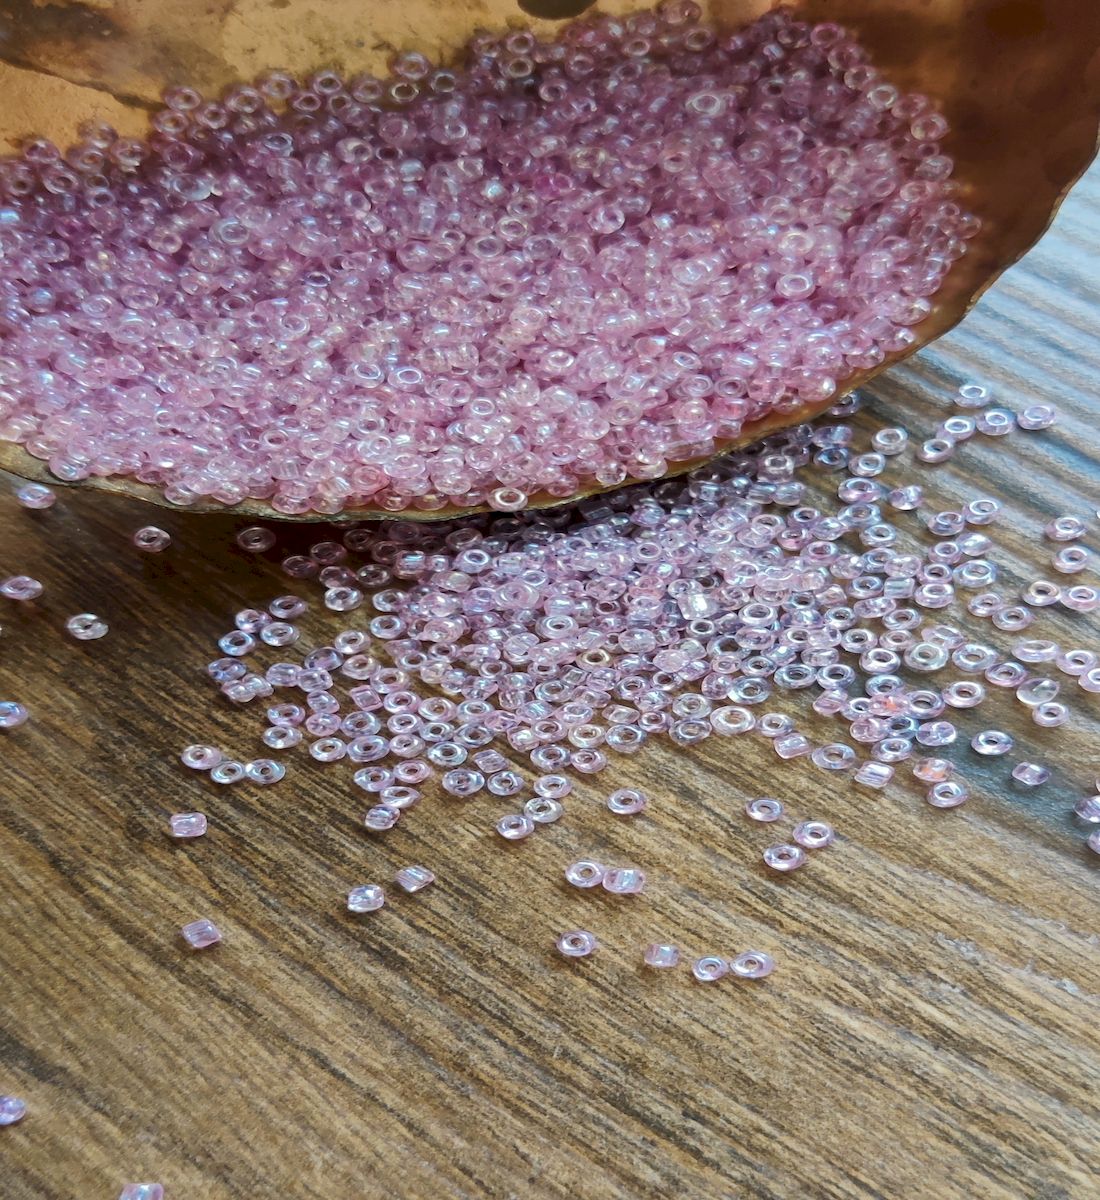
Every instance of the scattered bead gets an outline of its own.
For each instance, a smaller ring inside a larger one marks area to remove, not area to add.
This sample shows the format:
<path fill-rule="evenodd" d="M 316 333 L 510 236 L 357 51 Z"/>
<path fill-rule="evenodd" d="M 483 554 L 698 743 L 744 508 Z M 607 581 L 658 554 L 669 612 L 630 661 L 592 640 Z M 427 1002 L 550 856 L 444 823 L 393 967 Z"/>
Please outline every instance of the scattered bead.
<path fill-rule="evenodd" d="M 69 618 L 66 622 L 66 629 L 74 639 L 82 641 L 96 640 L 105 636 L 109 630 L 108 624 L 96 615 L 89 613 L 82 613 Z"/>
<path fill-rule="evenodd" d="M 599 943 L 593 934 L 584 930 L 573 930 L 562 934 L 557 938 L 556 943 L 557 948 L 562 955 L 569 958 L 577 958 L 589 956 L 599 948 Z"/>
<path fill-rule="evenodd" d="M 6 578 L 0 584 L 0 594 L 10 599 L 26 602 L 36 599 L 42 594 L 44 589 L 41 582 L 31 577 L 23 575 L 17 575 Z"/>
<path fill-rule="evenodd" d="M 692 964 L 692 973 L 696 980 L 703 982 L 712 982 L 724 977 L 729 971 L 729 965 L 727 961 L 717 956 L 705 956 L 696 959 Z"/>
<path fill-rule="evenodd" d="M 349 892 L 347 898 L 347 910 L 354 913 L 362 913 L 375 911 L 383 907 L 385 900 L 384 889 L 378 884 L 367 884 L 354 887 Z"/>
<path fill-rule="evenodd" d="M 496 830 L 499 835 L 507 840 L 520 840 L 529 836 L 535 829 L 536 825 L 533 819 L 525 813 L 503 815 L 496 823 Z"/>
<path fill-rule="evenodd" d="M 15 493 L 16 500 L 22 507 L 32 510 L 45 510 L 51 508 L 56 502 L 56 494 L 48 487 L 42 484 L 28 483 L 18 488 Z"/>
<path fill-rule="evenodd" d="M 222 936 L 216 925 L 207 918 L 197 920 L 186 925 L 182 929 L 182 935 L 187 944 L 194 950 L 200 950 L 216 944 L 222 940 Z"/>
<path fill-rule="evenodd" d="M 402 889 L 408 893 L 416 893 L 435 882 L 436 876 L 425 867 L 418 865 L 413 865 L 399 869 L 394 878 Z"/>
<path fill-rule="evenodd" d="M 985 730 L 975 735 L 971 740 L 971 746 L 978 753 L 984 756 L 998 756 L 1009 752 L 1013 747 L 1015 743 L 1012 736 L 1002 731 L 994 730 Z"/>
<path fill-rule="evenodd" d="M 833 843 L 835 836 L 833 828 L 825 822 L 810 820 L 801 822 L 795 827 L 792 833 L 793 840 L 800 846 L 809 849 L 821 849 Z"/>
<path fill-rule="evenodd" d="M 627 788 L 617 790 L 610 795 L 607 801 L 607 806 L 609 810 L 617 815 L 633 815 L 639 813 L 646 807 L 647 801 L 646 794 L 637 789 Z"/>
<path fill-rule="evenodd" d="M 223 761 L 224 755 L 221 750 L 209 745 L 199 744 L 193 744 L 185 748 L 180 755 L 181 762 L 190 769 L 209 771 Z"/>
<path fill-rule="evenodd" d="M 207 831 L 208 823 L 205 815 L 201 812 L 173 813 L 169 819 L 171 836 L 178 839 L 189 839 L 203 836 Z"/>
<path fill-rule="evenodd" d="M 246 770 L 245 765 L 235 760 L 221 759 L 209 772 L 211 780 L 219 784 L 226 785 L 238 782 L 246 776 Z"/>
<path fill-rule="evenodd" d="M 601 864 L 590 860 L 578 860 L 565 869 L 565 879 L 572 885 L 579 888 L 592 888 L 602 884 L 607 873 L 607 868 Z"/>
<path fill-rule="evenodd" d="M 762 855 L 765 865 L 775 871 L 784 873 L 796 870 L 806 862 L 806 853 L 800 846 L 789 844 L 778 844 L 766 848 Z"/>
<path fill-rule="evenodd" d="M 651 943 L 644 949 L 643 960 L 646 966 L 657 969 L 667 969 L 676 967 L 680 960 L 680 952 L 676 945 L 655 943 Z"/>
<path fill-rule="evenodd" d="M 1051 774 L 1049 769 L 1041 765 L 1029 762 L 1022 762 L 1015 765 L 1011 773 L 1012 778 L 1025 785 L 1031 787 L 1039 786 L 1047 781 Z"/>
<path fill-rule="evenodd" d="M 1074 813 L 1080 819 L 1088 823 L 1100 823 L 1100 795 L 1095 795 L 1082 798 L 1074 805 Z"/>
<path fill-rule="evenodd" d="M 754 980 L 766 978 L 774 971 L 776 965 L 772 956 L 762 951 L 750 950 L 742 953 L 730 960 L 729 965 L 730 971 L 739 978 Z"/>
<path fill-rule="evenodd" d="M 641 893 L 645 886 L 645 875 L 641 870 L 631 867 L 620 867 L 606 870 L 601 881 L 603 888 L 610 893 L 618 895 L 631 895 Z"/>
<path fill-rule="evenodd" d="M 286 770 L 284 765 L 271 759 L 261 758 L 250 761 L 246 764 L 244 770 L 248 779 L 261 785 L 267 785 L 278 782 L 285 776 Z"/>
<path fill-rule="evenodd" d="M 29 711 L 23 704 L 13 701 L 1 701 L 0 706 L 0 729 L 11 729 L 21 726 L 29 719 Z"/>
<path fill-rule="evenodd" d="M 21 1098 L 11 1095 L 1 1095 L 0 1100 L 0 1127 L 9 1126 L 19 1122 L 25 1117 L 27 1110 L 27 1105 Z"/>
<path fill-rule="evenodd" d="M 154 526 L 147 526 L 138 529 L 132 536 L 131 541 L 135 548 L 146 553 L 160 553 L 169 547 L 172 541 L 171 535 L 162 529 Z"/>
<path fill-rule="evenodd" d="M 1051 561 L 1055 570 L 1061 573 L 1074 573 L 1082 571 L 1089 565 L 1089 552 L 1086 548 L 1074 545 L 1064 547 L 1056 552 Z"/>
<path fill-rule="evenodd" d="M 953 808 L 965 803 L 969 798 L 969 790 L 965 784 L 952 780 L 948 780 L 933 784 L 926 795 L 927 802 L 934 807 L 941 808 Z"/>
<path fill-rule="evenodd" d="M 164 1190 L 160 1183 L 131 1183 L 124 1186 L 118 1200 L 163 1200 Z"/>
<path fill-rule="evenodd" d="M 772 798 L 754 798 L 746 803 L 744 811 L 749 818 L 757 822 L 770 823 L 779 819 L 784 811 L 781 802 Z"/>

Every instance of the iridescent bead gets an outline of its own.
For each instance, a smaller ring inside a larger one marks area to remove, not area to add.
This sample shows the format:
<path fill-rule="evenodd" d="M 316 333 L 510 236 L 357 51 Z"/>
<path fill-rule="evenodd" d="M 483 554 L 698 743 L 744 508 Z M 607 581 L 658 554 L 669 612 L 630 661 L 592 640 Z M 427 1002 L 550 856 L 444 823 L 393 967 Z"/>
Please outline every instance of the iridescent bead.
<path fill-rule="evenodd" d="M 1022 682 L 1015 691 L 1016 698 L 1025 706 L 1032 707 L 1046 703 L 1055 699 L 1060 691 L 1060 684 L 1055 680 L 1047 678 L 1035 677 Z"/>
<path fill-rule="evenodd" d="M 431 871 L 421 865 L 413 865 L 399 869 L 395 876 L 395 880 L 402 889 L 408 893 L 415 893 L 435 882 L 436 877 Z"/>
<path fill-rule="evenodd" d="M 828 846 L 833 842 L 835 835 L 831 826 L 824 822 L 811 820 L 798 823 L 792 832 L 792 837 L 795 843 L 807 849 L 818 849 Z"/>
<path fill-rule="evenodd" d="M 308 603 L 299 597 L 292 595 L 285 595 L 274 598 L 266 607 L 272 617 L 279 621 L 292 620 L 308 611 Z"/>
<path fill-rule="evenodd" d="M 150 1182 L 142 1183 L 129 1183 L 125 1185 L 117 1200 L 164 1200 L 164 1190 L 162 1184 Z"/>
<path fill-rule="evenodd" d="M 25 1117 L 27 1110 L 27 1105 L 22 1099 L 13 1095 L 0 1095 L 0 1127 L 6 1127 L 17 1123 Z"/>
<path fill-rule="evenodd" d="M 523 812 L 536 824 L 550 824 L 560 819 L 564 812 L 564 807 L 559 801 L 543 797 L 535 797 L 525 802 Z"/>
<path fill-rule="evenodd" d="M 1069 716 L 1069 711 L 1066 705 L 1058 702 L 1044 702 L 1032 708 L 1031 712 L 1034 723 L 1042 727 L 1051 728 L 1065 724 Z"/>
<path fill-rule="evenodd" d="M 99 617 L 93 612 L 81 612 L 65 621 L 65 627 L 78 642 L 96 642 L 99 638 L 107 636 L 110 628 L 106 621 Z"/>
<path fill-rule="evenodd" d="M 945 703 L 955 708 L 964 709 L 975 707 L 980 704 L 985 697 L 987 691 L 981 684 L 971 681 L 957 681 L 944 688 L 942 693 Z"/>
<path fill-rule="evenodd" d="M 971 739 L 971 746 L 978 753 L 985 756 L 998 756 L 1009 752 L 1014 746 L 1014 739 L 1008 734 L 1002 731 L 994 730 L 986 730 L 978 733 Z"/>
<path fill-rule="evenodd" d="M 762 856 L 766 866 L 775 871 L 785 873 L 795 870 L 803 865 L 806 860 L 806 853 L 801 847 L 791 844 L 776 844 L 765 849 Z"/>
<path fill-rule="evenodd" d="M 754 798 L 746 803 L 744 810 L 746 815 L 751 819 L 758 822 L 770 823 L 779 819 L 783 813 L 783 807 L 780 801 L 772 798 Z"/>
<path fill-rule="evenodd" d="M 949 760 L 933 757 L 924 757 L 915 761 L 912 770 L 913 775 L 924 782 L 933 783 L 938 783 L 949 779 L 954 772 L 954 766 Z"/>
<path fill-rule="evenodd" d="M 696 980 L 703 982 L 710 982 L 718 980 L 728 974 L 730 968 L 727 961 L 717 956 L 710 955 L 697 958 L 692 964 L 692 973 Z"/>
<path fill-rule="evenodd" d="M 991 393 L 988 387 L 976 383 L 968 382 L 959 387 L 954 398 L 954 403 L 960 408 L 975 408 L 984 406 L 991 399 Z"/>
<path fill-rule="evenodd" d="M 160 553 L 169 547 L 172 541 L 171 535 L 164 530 L 154 526 L 147 526 L 138 529 L 131 537 L 131 541 L 135 548 L 146 553 Z"/>
<path fill-rule="evenodd" d="M 856 760 L 856 753 L 851 747 L 840 743 L 833 743 L 816 748 L 811 755 L 812 762 L 818 767 L 829 770 L 846 770 L 851 768 Z"/>
<path fill-rule="evenodd" d="M 811 753 L 812 745 L 807 737 L 797 732 L 790 732 L 775 738 L 771 745 L 778 757 L 785 760 Z"/>
<path fill-rule="evenodd" d="M 624 788 L 614 792 L 608 797 L 607 806 L 610 811 L 618 815 L 633 815 L 643 810 L 647 803 L 647 798 L 644 792 L 633 788 Z"/>
<path fill-rule="evenodd" d="M 1079 686 L 1084 690 L 1093 693 L 1100 693 L 1100 668 L 1092 668 L 1079 676 Z"/>
<path fill-rule="evenodd" d="M 537 795 L 554 799 L 562 799 L 572 791 L 572 782 L 565 776 L 552 774 L 537 777 L 533 783 L 533 789 Z"/>
<path fill-rule="evenodd" d="M 242 657 L 252 652 L 256 646 L 256 640 L 252 635 L 241 630 L 234 629 L 219 639 L 218 644 L 223 653 L 231 657 Z M 80 618 L 71 618 L 74 622 Z M 85 613 L 85 617 L 90 615 Z"/>
<path fill-rule="evenodd" d="M 1094 795 L 1085 797 L 1077 801 L 1073 811 L 1079 819 L 1087 823 L 1095 824 L 1100 823 L 1100 795 Z"/>
<path fill-rule="evenodd" d="M 181 931 L 184 940 L 193 949 L 198 950 L 203 949 L 218 943 L 222 940 L 222 936 L 218 928 L 211 920 L 203 918 L 190 923 L 184 926 Z"/>
<path fill-rule="evenodd" d="M 172 813 L 169 819 L 170 834 L 173 838 L 182 839 L 188 839 L 202 836 L 207 832 L 208 824 L 206 816 L 202 812 Z"/>
<path fill-rule="evenodd" d="M 955 444 L 951 439 L 944 437 L 937 437 L 923 441 L 917 452 L 917 457 L 922 461 L 935 464 L 946 461 L 954 454 Z"/>
<path fill-rule="evenodd" d="M 1058 411 L 1053 405 L 1043 404 L 1035 404 L 1027 407 L 1017 417 L 1019 428 L 1030 431 L 1042 430 L 1049 427 L 1057 421 Z"/>
<path fill-rule="evenodd" d="M 56 503 L 56 494 L 47 486 L 34 483 L 28 483 L 18 488 L 15 493 L 15 497 L 19 505 L 30 510 L 45 510 L 50 508 Z"/>
<path fill-rule="evenodd" d="M 920 725 L 916 732 L 916 739 L 922 745 L 935 748 L 953 744 L 957 738 L 957 728 L 949 721 L 930 721 Z"/>
<path fill-rule="evenodd" d="M 1059 598 L 1063 606 L 1072 611 L 1084 613 L 1091 613 L 1100 607 L 1100 590 L 1091 586 L 1077 585 L 1072 587 L 1060 589 Z"/>
<path fill-rule="evenodd" d="M 29 711 L 23 704 L 13 701 L 1 701 L 0 706 L 0 729 L 10 729 L 18 727 L 25 723 L 29 717 Z"/>
<path fill-rule="evenodd" d="M 1029 762 L 1022 762 L 1015 765 L 1011 773 L 1013 779 L 1030 787 L 1038 786 L 1046 782 L 1050 776 L 1050 770 L 1043 766 Z"/>
<path fill-rule="evenodd" d="M 300 743 L 303 735 L 300 729 L 294 727 L 280 726 L 272 726 L 264 730 L 261 736 L 264 743 L 271 750 L 282 750 L 290 748 Z"/>
<path fill-rule="evenodd" d="M 1084 536 L 1087 527 L 1080 518 L 1073 516 L 1061 516 L 1049 522 L 1044 528 L 1044 535 L 1053 541 L 1072 541 Z"/>
<path fill-rule="evenodd" d="M 1071 649 L 1060 654 L 1056 661 L 1056 665 L 1063 673 L 1073 677 L 1080 676 L 1100 664 L 1100 657 L 1090 651 Z"/>
<path fill-rule="evenodd" d="M 215 747 L 203 744 L 193 744 L 184 748 L 180 755 L 180 759 L 183 764 L 191 769 L 209 771 L 222 762 L 224 758 L 223 752 Z"/>
<path fill-rule="evenodd" d="M 645 875 L 641 870 L 632 867 L 607 868 L 600 882 L 605 890 L 613 894 L 622 895 L 631 895 L 641 893 L 645 886 Z"/>
<path fill-rule="evenodd" d="M 1086 843 L 1089 849 L 1095 853 L 1100 854 L 1100 831 L 1094 831 L 1087 836 Z"/>
<path fill-rule="evenodd" d="M 479 772 L 468 768 L 461 767 L 445 772 L 441 779 L 441 785 L 443 789 L 452 795 L 464 798 L 475 794 L 485 786 L 485 777 Z"/>
<path fill-rule="evenodd" d="M 1089 552 L 1086 548 L 1075 545 L 1070 545 L 1062 548 L 1056 552 L 1052 558 L 1051 563 L 1055 570 L 1061 573 L 1077 573 L 1089 565 Z"/>
<path fill-rule="evenodd" d="M 908 431 L 899 427 L 884 427 L 876 431 L 871 439 L 874 450 L 881 454 L 889 456 L 900 454 L 905 448 L 909 439 Z"/>
<path fill-rule="evenodd" d="M 996 686 L 1016 688 L 1028 677 L 1027 669 L 1021 664 L 1010 660 L 991 665 L 986 669 L 984 674 L 987 682 Z"/>
<path fill-rule="evenodd" d="M 372 807 L 365 813 L 363 822 L 365 827 L 372 832 L 385 832 L 391 829 L 399 822 L 401 810 L 386 804 L 380 804 Z"/>
<path fill-rule="evenodd" d="M 748 709 L 741 706 L 725 706 L 713 710 L 708 717 L 715 733 L 722 735 L 728 735 L 745 733 L 753 729 L 757 720 Z"/>
<path fill-rule="evenodd" d="M 950 779 L 933 785 L 926 794 L 926 800 L 931 806 L 939 808 L 953 808 L 965 803 L 970 794 L 965 784 Z"/>
<path fill-rule="evenodd" d="M 251 526 L 240 530 L 236 536 L 236 543 L 242 549 L 250 553 L 259 554 L 271 549 L 275 545 L 276 537 L 272 531 L 260 526 Z"/>
<path fill-rule="evenodd" d="M 892 507 L 901 511 L 909 511 L 917 509 L 923 500 L 923 489 L 918 485 L 907 485 L 900 488 L 896 488 L 888 493 L 887 500 Z"/>
<path fill-rule="evenodd" d="M 249 780 L 261 785 L 268 785 L 280 781 L 285 775 L 286 769 L 283 764 L 267 758 L 260 758 L 248 762 L 245 766 L 245 774 Z"/>
<path fill-rule="evenodd" d="M 892 779 L 894 772 L 893 768 L 883 761 L 865 761 L 855 772 L 853 778 L 855 782 L 877 789 L 884 787 Z M 794 837 L 797 842 L 797 829 Z"/>
<path fill-rule="evenodd" d="M 583 888 L 591 888 L 601 885 L 607 872 L 607 868 L 598 862 L 587 860 L 579 860 L 566 868 L 565 875 L 567 882 L 576 887 Z"/>
<path fill-rule="evenodd" d="M 774 971 L 776 965 L 773 957 L 763 951 L 753 950 L 747 950 L 729 961 L 729 967 L 732 974 L 740 978 L 754 980 L 766 978 Z"/>
<path fill-rule="evenodd" d="M 25 575 L 17 575 L 6 578 L 0 584 L 0 595 L 10 599 L 26 602 L 38 598 L 43 592 L 44 588 L 40 581 Z"/>
<path fill-rule="evenodd" d="M 570 958 L 577 958 L 589 956 L 599 948 L 599 943 L 593 934 L 584 930 L 571 930 L 560 935 L 556 940 L 557 949 L 564 956 Z"/>
<path fill-rule="evenodd" d="M 495 827 L 498 834 L 507 840 L 520 840 L 529 836 L 535 830 L 535 822 L 525 813 L 506 814 L 498 820 Z"/>
<path fill-rule="evenodd" d="M 675 945 L 669 944 L 651 943 L 645 947 L 643 954 L 644 964 L 652 968 L 662 969 L 675 968 L 680 962 L 680 951 Z"/>
<path fill-rule="evenodd" d="M 999 408 L 990 408 L 979 414 L 976 420 L 977 431 L 987 436 L 1003 436 L 1009 433 L 1015 428 L 1016 422 L 1015 415 L 1007 409 Z"/>
<path fill-rule="evenodd" d="M 235 783 L 244 778 L 246 773 L 245 765 L 235 760 L 221 759 L 210 771 L 210 777 L 214 782 L 224 785 Z"/>
<path fill-rule="evenodd" d="M 347 753 L 347 745 L 342 739 L 331 736 L 327 736 L 314 741 L 309 745 L 309 754 L 316 760 L 322 762 L 332 762 L 337 761 L 345 757 Z"/>
<path fill-rule="evenodd" d="M 962 510 L 967 524 L 974 525 L 984 525 L 995 521 L 1003 506 L 1000 501 L 992 498 L 981 498 L 967 503 Z"/>
<path fill-rule="evenodd" d="M 355 913 L 362 913 L 375 911 L 384 906 L 385 900 L 384 889 L 378 884 L 367 884 L 354 887 L 348 892 L 346 906 L 348 911 Z"/>
<path fill-rule="evenodd" d="M 1017 642 L 1013 647 L 1013 654 L 1022 662 L 1035 663 L 1056 661 L 1060 653 L 1060 648 L 1057 643 L 1048 640 L 1036 639 L 1027 639 Z"/>

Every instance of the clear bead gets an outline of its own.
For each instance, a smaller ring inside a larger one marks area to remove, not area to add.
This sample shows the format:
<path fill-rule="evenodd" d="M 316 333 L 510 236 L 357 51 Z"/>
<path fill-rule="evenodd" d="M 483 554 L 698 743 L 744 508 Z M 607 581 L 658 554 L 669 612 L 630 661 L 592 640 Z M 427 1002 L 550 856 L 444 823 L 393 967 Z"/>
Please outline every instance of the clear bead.
<path fill-rule="evenodd" d="M 564 956 L 570 958 L 577 958 L 589 956 L 599 948 L 599 943 L 593 934 L 584 930 L 572 930 L 559 935 L 556 941 L 557 950 Z"/>

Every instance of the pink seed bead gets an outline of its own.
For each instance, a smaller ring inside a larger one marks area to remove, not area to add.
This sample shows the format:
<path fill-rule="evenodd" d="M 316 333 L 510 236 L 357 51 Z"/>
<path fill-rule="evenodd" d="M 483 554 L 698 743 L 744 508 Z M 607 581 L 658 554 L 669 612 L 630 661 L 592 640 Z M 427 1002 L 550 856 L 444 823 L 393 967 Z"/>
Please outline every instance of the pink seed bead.
<path fill-rule="evenodd" d="M 216 925 L 207 918 L 197 920 L 186 925 L 182 929 L 182 935 L 187 944 L 194 950 L 200 950 L 216 944 L 222 940 L 222 936 Z"/>
<path fill-rule="evenodd" d="M 249 553 L 258 554 L 263 553 L 275 546 L 276 536 L 272 531 L 260 526 L 251 526 L 239 531 L 236 537 L 236 542 L 239 547 Z"/>
<path fill-rule="evenodd" d="M 1080 518 L 1073 516 L 1061 516 L 1049 522 L 1044 528 L 1044 533 L 1047 538 L 1056 541 L 1072 541 L 1084 536 L 1087 527 Z"/>
<path fill-rule="evenodd" d="M 763 979 L 773 973 L 776 964 L 772 956 L 762 951 L 754 950 L 747 950 L 729 961 L 729 967 L 732 973 L 740 978 L 754 980 Z"/>
<path fill-rule="evenodd" d="M 131 537 L 131 541 L 135 548 L 146 553 L 160 553 L 169 547 L 172 541 L 171 535 L 159 527 L 147 526 L 138 529 Z"/>
<path fill-rule="evenodd" d="M 645 887 L 645 874 L 640 870 L 633 867 L 609 868 L 605 873 L 601 881 L 603 888 L 610 893 L 618 895 L 631 895 L 641 893 Z"/>
<path fill-rule="evenodd" d="M 873 762 L 869 761 L 861 764 L 853 777 L 856 782 L 876 789 L 884 787 L 893 777 L 895 769 L 884 762 Z"/>
<path fill-rule="evenodd" d="M 24 602 L 36 599 L 43 593 L 44 588 L 40 581 L 26 575 L 17 575 L 6 578 L 0 584 L 0 594 L 7 598 Z"/>
<path fill-rule="evenodd" d="M 1030 762 L 1022 762 L 1015 765 L 1011 773 L 1014 779 L 1030 787 L 1038 786 L 1046 782 L 1050 776 L 1049 768 Z"/>
<path fill-rule="evenodd" d="M 169 819 L 170 831 L 172 838 L 185 839 L 200 837 L 207 832 L 208 823 L 205 815 L 199 812 L 172 814 Z"/>
<path fill-rule="evenodd" d="M 584 930 L 572 930 L 559 935 L 556 941 L 557 950 L 564 956 L 570 958 L 586 957 L 594 953 L 599 947 L 599 943 L 593 934 Z"/>
<path fill-rule="evenodd" d="M 15 497 L 20 506 L 32 510 L 45 510 L 51 508 L 56 502 L 56 494 L 47 486 L 33 483 L 29 483 L 18 488 L 15 493 Z"/>
<path fill-rule="evenodd" d="M 635 815 L 646 807 L 647 799 L 645 793 L 637 789 L 626 788 L 615 791 L 608 797 L 607 806 L 609 810 L 617 815 Z"/>
<path fill-rule="evenodd" d="M 954 765 L 948 760 L 940 758 L 931 757 L 917 759 L 912 769 L 914 775 L 923 782 L 938 783 L 949 779 L 954 772 Z"/>
<path fill-rule="evenodd" d="M 703 982 L 713 982 L 723 977 L 730 971 L 727 961 L 717 956 L 705 956 L 696 959 L 692 965 L 692 973 L 696 980 Z"/>
<path fill-rule="evenodd" d="M 592 860 L 578 860 L 565 869 L 565 879 L 575 887 L 588 888 L 599 886 L 603 882 L 608 868 Z"/>
<path fill-rule="evenodd" d="M 386 804 L 378 804 L 368 810 L 364 817 L 364 825 L 370 832 L 385 832 L 393 828 L 399 821 L 401 814 L 401 810 Z"/>
<path fill-rule="evenodd" d="M 543 797 L 535 797 L 525 802 L 523 811 L 536 825 L 553 823 L 560 819 L 564 812 L 564 807 L 559 801 Z"/>
<path fill-rule="evenodd" d="M 926 795 L 927 802 L 934 807 L 941 808 L 953 808 L 965 803 L 969 798 L 970 793 L 966 785 L 956 781 L 949 780 L 942 782 L 936 783 L 931 787 Z"/>
<path fill-rule="evenodd" d="M 792 833 L 792 838 L 798 845 L 807 849 L 819 849 L 828 846 L 834 841 L 835 835 L 833 828 L 825 822 L 811 820 L 801 822 L 795 827 Z"/>
<path fill-rule="evenodd" d="M 125 1185 L 119 1196 L 119 1200 L 163 1200 L 165 1192 L 162 1185 L 158 1183 L 150 1183 L 130 1183 Z"/>
<path fill-rule="evenodd" d="M 806 853 L 800 846 L 789 844 L 778 844 L 766 848 L 762 855 L 765 865 L 775 871 L 785 873 L 796 870 L 806 862 Z"/>
<path fill-rule="evenodd" d="M 986 730 L 974 735 L 971 741 L 972 748 L 978 753 L 985 756 L 998 756 L 1007 753 L 1013 748 L 1015 741 L 1009 734 L 998 730 Z"/>
<path fill-rule="evenodd" d="M 1083 797 L 1074 805 L 1074 813 L 1080 819 L 1088 823 L 1100 823 L 1100 795 Z"/>
<path fill-rule="evenodd" d="M 395 876 L 395 880 L 404 891 L 411 894 L 418 892 L 435 882 L 436 877 L 431 871 L 421 865 L 413 865 L 399 869 Z"/>
<path fill-rule="evenodd" d="M 1091 832 L 1087 839 L 1087 846 L 1095 853 L 1100 854 L 1100 830 Z"/>
<path fill-rule="evenodd" d="M 223 759 L 208 772 L 212 781 L 221 785 L 226 785 L 238 782 L 245 777 L 246 773 L 245 765 L 235 760 Z"/>
<path fill-rule="evenodd" d="M 1019 428 L 1030 431 L 1041 430 L 1049 427 L 1057 421 L 1058 411 L 1054 406 L 1046 404 L 1037 404 L 1026 407 L 1017 417 Z"/>
<path fill-rule="evenodd" d="M 503 815 L 496 823 L 496 830 L 499 835 L 507 840 L 520 840 L 526 838 L 535 830 L 536 826 L 532 818 L 524 813 Z"/>
<path fill-rule="evenodd" d="M 0 729 L 10 729 L 18 727 L 25 723 L 29 717 L 29 710 L 19 702 L 11 701 L 1 701 L 0 706 Z"/>
<path fill-rule="evenodd" d="M 676 945 L 655 943 L 651 943 L 645 947 L 643 958 L 646 965 L 656 969 L 667 969 L 676 967 L 680 960 L 680 952 Z"/>
<path fill-rule="evenodd" d="M 754 798 L 746 803 L 744 811 L 749 818 L 757 822 L 770 823 L 779 819 L 783 813 L 783 807 L 780 801 L 772 798 Z"/>
<path fill-rule="evenodd" d="M 375 911 L 383 907 L 385 900 L 384 889 L 378 884 L 367 884 L 354 887 L 349 891 L 346 905 L 349 912 L 360 913 Z"/>
<path fill-rule="evenodd" d="M 25 1117 L 27 1110 L 27 1105 L 22 1099 L 13 1095 L 0 1095 L 0 1127 L 9 1126 L 17 1123 Z"/>
<path fill-rule="evenodd" d="M 193 769 L 207 771 L 221 763 L 225 757 L 222 751 L 213 746 L 201 744 L 194 744 L 186 747 L 180 754 L 181 762 L 186 766 Z"/>

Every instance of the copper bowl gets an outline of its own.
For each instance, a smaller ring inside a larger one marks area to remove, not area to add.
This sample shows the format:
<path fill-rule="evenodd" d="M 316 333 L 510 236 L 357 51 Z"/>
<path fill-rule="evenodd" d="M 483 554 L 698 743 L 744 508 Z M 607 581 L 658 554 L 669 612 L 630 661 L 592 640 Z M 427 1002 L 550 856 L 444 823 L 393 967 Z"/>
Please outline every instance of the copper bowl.
<path fill-rule="evenodd" d="M 954 157 L 961 201 L 981 218 L 983 227 L 938 294 L 913 347 L 845 380 L 837 394 L 850 391 L 953 327 L 1000 274 L 1028 250 L 1047 228 L 1061 200 L 1095 155 L 1100 121 L 1100 0 L 796 0 L 792 8 L 806 19 L 839 21 L 857 34 L 881 70 L 900 88 L 925 92 L 939 102 L 952 128 L 944 149 Z M 98 116 L 130 136 L 142 134 L 165 86 L 188 83 L 209 94 L 275 66 L 303 74 L 320 67 L 381 73 L 395 49 L 418 49 L 443 62 L 453 59 L 475 29 L 530 24 L 542 34 L 554 29 L 554 21 L 532 19 L 511 0 L 473 0 L 445 6 L 426 0 L 244 0 L 205 0 L 200 8 L 181 0 L 106 0 L 42 5 L 38 0 L 8 0 L 0 16 L 0 152 L 8 152 L 33 133 L 67 146 L 81 121 Z M 723 27 L 737 27 L 776 6 L 769 0 L 702 0 L 708 17 Z M 724 450 L 814 416 L 835 398 L 793 412 L 770 415 L 746 427 Z M 298 520 L 436 519 L 476 510 L 388 511 L 361 507 L 330 517 L 308 514 Z M 44 465 L 13 443 L 0 443 L 0 467 L 30 479 L 55 482 Z M 158 489 L 127 478 L 89 478 L 80 485 L 167 506 Z M 262 500 L 232 506 L 196 505 L 189 509 L 285 519 Z M 585 0 L 524 0 L 528 9 L 554 13 L 581 8 Z M 628 0 L 610 0 L 600 8 L 618 14 L 639 6 Z M 556 498 L 533 496 L 532 506 L 568 503 Z M 678 463 L 677 474 L 698 463 Z M 570 499 L 601 490 L 597 485 Z"/>

